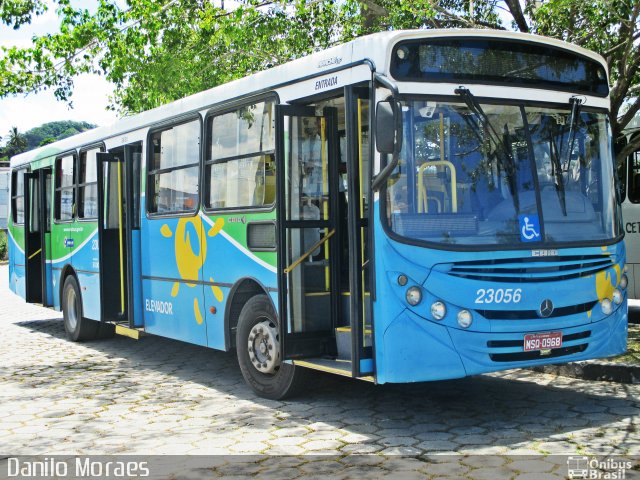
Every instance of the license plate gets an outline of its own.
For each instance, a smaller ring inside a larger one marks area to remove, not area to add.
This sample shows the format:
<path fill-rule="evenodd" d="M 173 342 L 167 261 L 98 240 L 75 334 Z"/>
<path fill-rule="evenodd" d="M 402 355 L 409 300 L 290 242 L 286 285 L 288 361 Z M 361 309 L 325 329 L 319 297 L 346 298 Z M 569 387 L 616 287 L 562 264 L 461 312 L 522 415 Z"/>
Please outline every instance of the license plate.
<path fill-rule="evenodd" d="M 562 347 L 562 332 L 546 332 L 548 333 L 526 334 L 524 337 L 524 352 L 555 349 Z"/>

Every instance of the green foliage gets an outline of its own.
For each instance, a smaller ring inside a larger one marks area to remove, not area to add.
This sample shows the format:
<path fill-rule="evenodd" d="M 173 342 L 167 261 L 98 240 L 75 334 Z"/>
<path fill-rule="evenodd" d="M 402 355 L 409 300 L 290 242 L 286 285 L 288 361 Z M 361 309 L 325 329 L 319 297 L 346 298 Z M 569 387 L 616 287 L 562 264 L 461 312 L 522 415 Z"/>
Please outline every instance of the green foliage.
<path fill-rule="evenodd" d="M 46 144 L 72 136 L 76 134 L 96 127 L 96 125 L 87 122 L 67 121 L 56 121 L 47 123 L 29 130 L 24 134 L 27 144 L 26 150 L 30 150 Z"/>
<path fill-rule="evenodd" d="M 6 145 L 0 154 L 10 157 L 26 151 L 27 147 L 27 141 L 24 135 L 18 131 L 17 127 L 12 127 L 9 133 L 8 139 Z"/>
<path fill-rule="evenodd" d="M 7 235 L 5 231 L 1 230 L 0 231 L 0 261 L 6 260 L 8 251 L 7 248 Z"/>
<path fill-rule="evenodd" d="M 87 122 L 67 121 L 57 121 L 47 123 L 29 130 L 23 134 L 18 131 L 17 127 L 13 127 L 9 132 L 7 143 L 4 148 L 0 146 L 0 161 L 7 160 L 11 157 L 20 153 L 72 136 L 76 134 L 96 127 L 96 125 Z"/>
<path fill-rule="evenodd" d="M 547 0 L 537 9 L 530 8 L 529 12 L 533 19 L 536 33 L 562 39 L 595 51 L 604 56 L 607 61 L 610 73 L 612 112 L 610 118 L 615 137 L 619 139 L 623 135 L 623 131 L 640 109 L 640 98 L 638 94 L 640 87 L 640 46 L 637 41 L 640 36 L 640 3 L 633 0 L 592 0 L 585 2 L 570 0 Z M 640 147 L 640 136 L 636 141 L 618 151 L 618 161 L 623 160 L 632 152 Z"/>

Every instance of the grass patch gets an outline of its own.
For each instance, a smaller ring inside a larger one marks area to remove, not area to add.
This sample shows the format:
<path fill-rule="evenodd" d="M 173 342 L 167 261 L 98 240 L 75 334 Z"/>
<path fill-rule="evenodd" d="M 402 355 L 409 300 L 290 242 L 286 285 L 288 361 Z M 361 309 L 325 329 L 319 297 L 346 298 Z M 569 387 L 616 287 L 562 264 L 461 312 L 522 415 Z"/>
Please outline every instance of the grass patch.
<path fill-rule="evenodd" d="M 636 324 L 629 324 L 628 336 L 627 351 L 625 354 L 612 358 L 612 360 L 618 363 L 622 363 L 640 365 L 640 325 Z"/>

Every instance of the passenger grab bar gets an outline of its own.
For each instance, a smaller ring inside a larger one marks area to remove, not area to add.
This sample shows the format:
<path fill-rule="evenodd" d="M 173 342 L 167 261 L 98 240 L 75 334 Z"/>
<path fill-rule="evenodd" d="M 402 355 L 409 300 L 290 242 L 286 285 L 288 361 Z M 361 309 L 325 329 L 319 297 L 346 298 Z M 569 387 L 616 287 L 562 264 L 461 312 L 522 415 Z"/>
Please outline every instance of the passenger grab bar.
<path fill-rule="evenodd" d="M 284 269 L 284 273 L 287 274 L 289 273 L 305 260 L 307 258 L 311 255 L 311 253 L 317 249 L 322 245 L 330 238 L 335 234 L 335 229 L 332 229 L 326 236 L 317 242 L 305 253 L 290 265 Z"/>

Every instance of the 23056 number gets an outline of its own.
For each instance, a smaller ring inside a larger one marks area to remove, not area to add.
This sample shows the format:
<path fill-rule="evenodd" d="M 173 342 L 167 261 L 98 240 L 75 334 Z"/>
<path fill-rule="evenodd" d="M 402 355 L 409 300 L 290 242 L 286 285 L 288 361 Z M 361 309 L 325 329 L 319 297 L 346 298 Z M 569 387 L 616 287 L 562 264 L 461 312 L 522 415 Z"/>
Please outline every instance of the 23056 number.
<path fill-rule="evenodd" d="M 475 300 L 475 304 L 490 303 L 519 303 L 522 298 L 522 289 L 519 288 L 515 289 L 493 289 L 478 289 L 476 293 L 477 297 Z"/>

